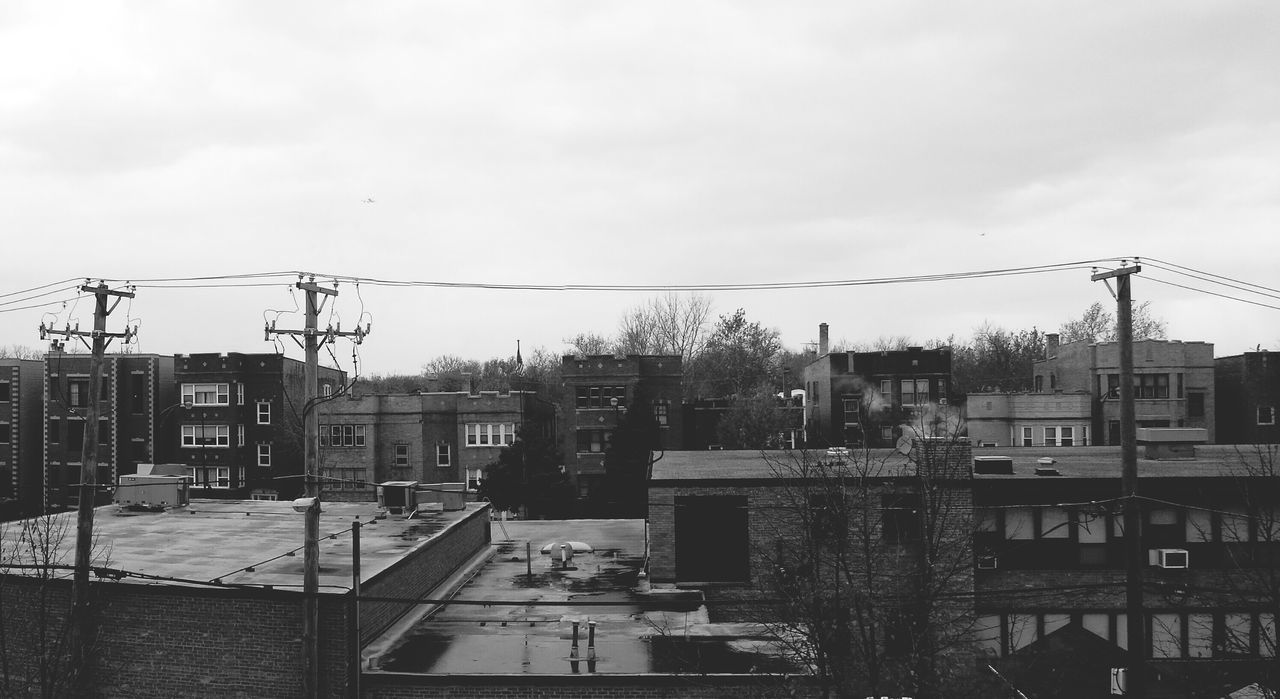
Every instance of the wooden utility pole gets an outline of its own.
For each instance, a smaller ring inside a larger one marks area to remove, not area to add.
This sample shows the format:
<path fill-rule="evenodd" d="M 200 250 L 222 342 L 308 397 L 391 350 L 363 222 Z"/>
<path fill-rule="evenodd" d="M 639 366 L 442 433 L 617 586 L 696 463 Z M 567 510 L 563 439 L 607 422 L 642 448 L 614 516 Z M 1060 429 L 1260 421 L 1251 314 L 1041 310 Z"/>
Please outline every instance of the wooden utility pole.
<path fill-rule="evenodd" d="M 1141 270 L 1139 265 L 1093 274 L 1092 281 L 1116 278 L 1117 320 L 1120 360 L 1121 435 L 1123 516 L 1126 554 L 1126 620 L 1128 643 L 1128 667 L 1125 696 L 1142 698 L 1146 696 L 1146 635 L 1143 590 L 1143 569 L 1146 558 L 1141 535 L 1141 508 L 1137 497 L 1138 485 L 1132 325 L 1132 309 L 1130 277 Z"/>
<path fill-rule="evenodd" d="M 90 333 L 69 327 L 59 330 L 41 324 L 39 337 L 43 340 L 54 334 L 67 338 L 78 337 L 83 343 L 88 336 L 92 341 L 84 343 L 92 350 L 87 405 L 85 409 L 80 481 L 78 488 L 77 530 L 72 593 L 72 654 L 73 672 L 83 673 L 87 666 L 87 650 L 93 634 L 93 617 L 89 591 L 90 570 L 93 539 L 93 524 L 97 480 L 98 428 L 105 349 L 112 339 L 119 337 L 127 344 L 135 332 L 129 327 L 122 333 L 107 333 L 106 319 L 123 298 L 134 298 L 133 292 L 113 290 L 101 282 L 94 287 L 86 283 L 79 290 L 95 296 L 94 328 Z M 108 297 L 115 297 L 115 301 L 108 306 Z"/>
<path fill-rule="evenodd" d="M 310 500 L 305 509 L 304 538 L 304 612 L 302 638 L 303 652 L 303 696 L 310 698 L 320 695 L 319 666 L 318 610 L 320 483 L 318 468 L 318 415 L 315 411 L 319 390 L 318 352 L 320 344 L 333 341 L 338 337 L 353 336 L 358 345 L 368 333 L 369 327 L 345 333 L 330 326 L 323 331 L 318 330 L 318 316 L 327 298 L 338 296 L 338 290 L 323 287 L 315 283 L 313 276 L 307 282 L 299 281 L 295 287 L 306 292 L 305 326 L 303 330 L 277 330 L 273 324 L 265 327 L 265 335 L 268 340 L 272 334 L 302 336 L 305 353 L 303 427 L 304 455 L 304 480 L 305 494 Z"/>

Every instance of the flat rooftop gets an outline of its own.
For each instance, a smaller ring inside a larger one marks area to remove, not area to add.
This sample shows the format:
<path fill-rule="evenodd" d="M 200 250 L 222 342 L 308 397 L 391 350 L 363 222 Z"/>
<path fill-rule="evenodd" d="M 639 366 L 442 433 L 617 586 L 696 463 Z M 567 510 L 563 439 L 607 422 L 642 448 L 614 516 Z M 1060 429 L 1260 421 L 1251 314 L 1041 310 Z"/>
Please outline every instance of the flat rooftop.
<path fill-rule="evenodd" d="M 409 620 L 365 648 L 366 659 L 383 672 L 418 674 L 607 674 L 707 672 L 732 673 L 783 671 L 788 667 L 769 648 L 764 628 L 751 624 L 711 623 L 699 590 L 651 589 L 639 575 L 645 560 L 647 539 L 644 520 L 539 520 L 493 522 L 491 555 L 465 574 L 448 596 L 449 602 L 431 609 L 417 621 Z M 568 541 L 587 542 L 593 551 L 576 554 L 566 567 L 556 556 L 540 553 L 545 544 Z M 579 622 L 578 662 L 574 662 L 572 647 L 573 622 Z M 592 634 L 588 622 L 595 622 L 596 662 L 588 662 Z"/>
<path fill-rule="evenodd" d="M 651 485 L 679 485 L 684 481 L 760 481 L 794 475 L 796 466 L 804 459 L 826 459 L 826 449 L 786 451 L 668 451 L 654 466 Z M 975 480 L 1024 479 L 1045 478 L 1034 474 L 1041 458 L 1052 458 L 1061 478 L 1097 479 L 1121 477 L 1121 449 L 1117 446 L 1076 446 L 1072 447 L 1027 447 L 973 448 L 973 457 L 1009 457 L 1013 463 L 1014 474 L 984 474 L 975 476 Z M 1265 444 L 1260 452 L 1254 445 L 1196 445 L 1195 458 L 1158 460 L 1144 459 L 1140 444 L 1138 466 L 1140 478 L 1236 477 L 1258 472 L 1269 458 L 1275 459 L 1276 472 L 1280 472 L 1280 452 L 1267 457 Z M 887 477 L 909 474 L 912 467 L 906 455 L 894 449 L 863 450 L 852 448 L 848 458 L 851 463 L 870 464 L 870 476 Z"/>
<path fill-rule="evenodd" d="M 93 565 L 130 572 L 122 581 L 131 584 L 191 585 L 219 580 L 223 583 L 302 589 L 304 514 L 292 511 L 291 502 L 216 500 L 193 500 L 189 506 L 156 513 L 122 511 L 113 505 L 96 508 L 94 519 L 95 547 Z M 352 585 L 352 522 L 361 522 L 361 579 L 373 577 L 483 505 L 470 503 L 463 511 L 419 513 L 409 520 L 395 515 L 379 519 L 376 503 L 324 502 L 320 519 L 320 592 L 346 592 Z M 74 561 L 76 515 L 74 511 L 51 516 L 53 526 L 65 532 L 60 563 L 68 566 Z M 0 536 L 7 550 L 17 542 L 23 522 L 0 523 Z"/>

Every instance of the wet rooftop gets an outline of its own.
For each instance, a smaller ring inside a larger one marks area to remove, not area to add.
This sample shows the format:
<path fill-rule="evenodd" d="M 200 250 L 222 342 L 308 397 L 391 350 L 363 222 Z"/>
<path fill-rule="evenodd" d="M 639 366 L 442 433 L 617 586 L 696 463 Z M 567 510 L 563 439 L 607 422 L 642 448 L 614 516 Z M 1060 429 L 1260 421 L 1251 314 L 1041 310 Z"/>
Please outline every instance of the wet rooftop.
<path fill-rule="evenodd" d="M 377 670 L 425 674 L 730 673 L 787 671 L 787 665 L 770 652 L 764 631 L 751 624 L 710 624 L 700 591 L 650 588 L 640 575 L 646 549 L 645 524 L 642 520 L 494 521 L 492 554 L 461 577 L 451 603 L 430 610 L 424 618 L 409 621 L 366 649 L 366 657 Z M 569 541 L 588 543 L 593 551 L 575 554 L 567 564 L 560 560 L 558 543 Z M 578 649 L 573 651 L 574 622 L 578 623 Z M 547 543 L 553 543 L 552 555 L 539 552 Z"/>
<path fill-rule="evenodd" d="M 227 584 L 268 585 L 289 588 L 302 586 L 304 515 L 293 511 L 291 502 L 208 500 L 193 500 L 189 506 L 157 513 L 120 511 L 114 506 L 103 506 L 94 511 L 95 565 L 157 578 L 130 576 L 123 581 L 138 584 L 180 584 L 220 580 Z M 397 517 L 378 518 L 375 503 L 324 503 L 320 519 L 320 592 L 346 592 L 351 586 L 352 522 L 361 521 L 361 578 L 370 578 L 481 506 L 473 503 L 464 511 L 419 513 L 412 519 Z M 76 512 L 56 514 L 50 522 L 65 533 L 63 562 L 69 565 L 74 559 Z M 21 521 L 1 524 L 6 548 L 13 545 L 22 528 Z"/>

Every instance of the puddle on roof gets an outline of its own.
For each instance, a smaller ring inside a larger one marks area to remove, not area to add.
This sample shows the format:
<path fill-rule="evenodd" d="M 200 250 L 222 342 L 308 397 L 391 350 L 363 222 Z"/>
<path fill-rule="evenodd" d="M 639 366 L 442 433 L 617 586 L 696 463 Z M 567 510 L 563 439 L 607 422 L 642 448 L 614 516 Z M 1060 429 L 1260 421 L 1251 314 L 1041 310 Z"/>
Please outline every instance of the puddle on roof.
<path fill-rule="evenodd" d="M 645 595 L 635 591 L 641 559 L 604 552 L 576 555 L 567 570 L 555 566 L 547 557 L 534 554 L 534 561 L 525 562 L 523 547 L 503 545 L 478 577 L 484 580 L 461 589 L 458 599 L 501 598 L 505 591 L 514 602 L 527 597 L 527 603 L 503 605 L 448 605 L 415 626 L 377 664 L 382 670 L 422 674 L 519 673 L 529 674 L 612 673 L 757 673 L 790 671 L 791 667 L 778 657 L 760 651 L 753 639 L 685 636 L 678 630 L 656 628 L 644 612 L 664 612 L 688 619 L 702 607 L 700 592 L 692 591 Z M 588 663 L 590 637 L 587 619 L 596 619 L 595 663 Z M 577 665 L 572 661 L 572 619 L 580 619 Z M 529 596 L 533 590 L 545 590 L 545 600 L 569 600 L 567 605 L 538 604 L 538 598 Z M 574 607 L 573 602 L 592 603 Z"/>

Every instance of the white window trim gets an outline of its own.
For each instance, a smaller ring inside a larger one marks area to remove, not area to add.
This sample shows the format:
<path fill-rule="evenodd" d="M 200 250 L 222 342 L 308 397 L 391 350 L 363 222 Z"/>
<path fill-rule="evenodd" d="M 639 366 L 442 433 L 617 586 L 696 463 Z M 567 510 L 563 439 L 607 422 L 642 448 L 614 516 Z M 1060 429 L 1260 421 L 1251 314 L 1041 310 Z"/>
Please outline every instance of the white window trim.
<path fill-rule="evenodd" d="M 184 383 L 181 387 L 181 403 L 196 406 L 224 406 L 229 405 L 229 383 Z M 205 400 L 196 400 L 199 395 L 212 393 L 214 397 L 213 401 Z"/>
<path fill-rule="evenodd" d="M 451 445 L 447 443 L 439 443 L 436 449 L 436 465 L 440 468 L 451 467 L 452 463 L 452 458 Z"/>
<path fill-rule="evenodd" d="M 411 452 L 409 443 L 398 443 L 393 446 L 393 466 L 396 468 L 406 468 L 411 466 Z"/>
<path fill-rule="evenodd" d="M 237 399 L 237 405 L 244 405 L 245 399 L 245 385 L 242 383 L 236 383 Z"/>
<path fill-rule="evenodd" d="M 237 446 L 241 447 L 245 446 L 246 431 L 244 424 L 237 424 Z"/>
<path fill-rule="evenodd" d="M 1259 405 L 1257 408 L 1257 425 L 1263 426 L 1266 425 L 1275 425 L 1275 410 L 1274 406 L 1268 405 Z M 1262 412 L 1264 409 L 1268 411 L 1270 419 L 1266 421 L 1263 420 Z"/>
<path fill-rule="evenodd" d="M 181 447 L 186 448 L 228 448 L 230 444 L 230 425 L 209 424 L 205 425 L 182 424 Z M 198 444 L 197 430 L 201 433 L 200 438 L 208 439 L 208 430 L 213 430 L 213 444 Z"/>
<path fill-rule="evenodd" d="M 271 467 L 271 443 L 262 443 L 257 445 L 257 465 L 260 467 Z"/>
<path fill-rule="evenodd" d="M 257 407 L 257 424 L 262 425 L 271 425 L 271 403 L 268 401 L 259 401 L 256 403 Z"/>
<path fill-rule="evenodd" d="M 188 477 L 192 478 L 192 485 L 196 487 L 214 489 L 230 489 L 232 485 L 232 467 L 226 466 L 186 466 Z M 237 469 L 238 482 L 243 484 L 243 469 Z M 202 482 L 202 477 L 208 477 L 208 483 Z"/>

